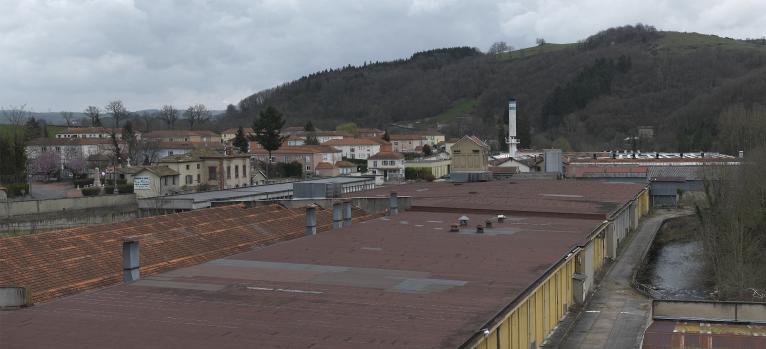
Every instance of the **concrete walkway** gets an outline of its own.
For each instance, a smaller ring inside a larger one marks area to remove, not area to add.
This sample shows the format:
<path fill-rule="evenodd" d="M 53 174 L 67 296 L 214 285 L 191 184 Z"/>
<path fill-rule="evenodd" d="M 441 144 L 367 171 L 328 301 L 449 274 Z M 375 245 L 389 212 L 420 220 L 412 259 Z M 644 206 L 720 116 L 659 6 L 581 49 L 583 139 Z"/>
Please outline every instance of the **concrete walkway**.
<path fill-rule="evenodd" d="M 649 247 L 662 223 L 665 219 L 691 214 L 689 210 L 656 210 L 651 217 L 646 217 L 611 268 L 603 278 L 588 303 L 560 343 L 552 343 L 554 347 L 566 349 L 595 348 L 614 348 L 618 349 L 639 348 L 643 332 L 649 320 L 651 300 L 634 290 L 631 285 L 633 271 L 641 262 L 642 253 Z"/>

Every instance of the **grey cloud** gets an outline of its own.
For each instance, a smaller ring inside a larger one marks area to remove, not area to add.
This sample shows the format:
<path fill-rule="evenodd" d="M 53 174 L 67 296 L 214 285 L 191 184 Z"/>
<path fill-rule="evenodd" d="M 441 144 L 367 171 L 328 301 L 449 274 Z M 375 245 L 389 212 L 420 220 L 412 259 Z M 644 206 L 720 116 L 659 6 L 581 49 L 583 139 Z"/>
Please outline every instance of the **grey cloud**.
<path fill-rule="evenodd" d="M 154 108 L 170 102 L 180 107 L 200 102 L 218 110 L 252 93 L 318 70 L 363 62 L 407 57 L 415 51 L 448 46 L 468 45 L 486 49 L 494 40 L 505 40 L 517 48 L 532 45 L 537 36 L 553 42 L 573 42 L 610 26 L 641 22 L 655 25 L 661 29 L 705 32 L 734 37 L 759 37 L 764 35 L 766 4 L 761 1 L 676 1 L 646 0 L 641 2 L 624 0 L 603 1 L 523 0 L 512 1 L 464 0 L 259 0 L 188 0 L 129 0 L 57 1 L 25 0 L 0 2 L 0 13 L 4 14 L 0 29 L 0 106 L 26 104 L 38 111 L 81 110 L 88 104 L 101 105 L 114 98 L 121 98 L 130 109 Z"/>

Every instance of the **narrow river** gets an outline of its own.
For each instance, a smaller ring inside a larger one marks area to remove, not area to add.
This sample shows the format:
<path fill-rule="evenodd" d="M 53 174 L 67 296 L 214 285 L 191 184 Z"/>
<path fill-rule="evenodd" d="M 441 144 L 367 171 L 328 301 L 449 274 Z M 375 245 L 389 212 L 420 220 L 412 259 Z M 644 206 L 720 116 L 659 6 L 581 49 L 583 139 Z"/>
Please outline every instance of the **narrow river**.
<path fill-rule="evenodd" d="M 652 250 L 647 257 L 646 264 L 638 278 L 654 290 L 654 295 L 664 299 L 693 300 L 702 300 L 707 299 L 710 292 L 705 286 L 702 250 L 702 242 L 695 240 L 693 231 L 683 231 L 685 224 L 681 221 L 666 223 L 658 233 L 653 243 Z"/>

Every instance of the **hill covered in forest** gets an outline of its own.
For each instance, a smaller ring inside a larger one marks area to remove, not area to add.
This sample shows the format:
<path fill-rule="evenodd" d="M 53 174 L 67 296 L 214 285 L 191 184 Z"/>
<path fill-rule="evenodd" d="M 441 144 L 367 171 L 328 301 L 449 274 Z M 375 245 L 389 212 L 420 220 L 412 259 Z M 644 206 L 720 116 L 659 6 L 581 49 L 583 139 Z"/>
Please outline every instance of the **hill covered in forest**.
<path fill-rule="evenodd" d="M 499 126 L 506 118 L 507 100 L 512 97 L 518 99 L 522 145 L 549 146 L 556 140 L 566 140 L 577 150 L 610 149 L 625 147 L 624 138 L 636 135 L 638 126 L 654 126 L 656 135 L 651 144 L 641 144 L 645 148 L 672 150 L 715 150 L 717 146 L 718 119 L 722 112 L 734 106 L 766 104 L 766 44 L 763 40 L 738 40 L 702 34 L 657 31 L 651 26 L 637 25 L 609 29 L 572 44 L 546 44 L 514 51 L 489 54 L 470 47 L 445 48 L 416 53 L 409 58 L 390 62 L 377 62 L 319 72 L 245 98 L 239 104 L 239 113 L 228 115 L 224 122 L 246 124 L 265 106 L 272 105 L 284 112 L 290 125 L 301 125 L 309 120 L 321 128 L 331 128 L 340 123 L 352 121 L 363 127 L 391 128 L 392 124 L 413 124 L 417 127 L 428 128 L 441 124 L 443 131 L 452 136 L 468 133 L 477 134 L 488 140 L 498 140 Z"/>

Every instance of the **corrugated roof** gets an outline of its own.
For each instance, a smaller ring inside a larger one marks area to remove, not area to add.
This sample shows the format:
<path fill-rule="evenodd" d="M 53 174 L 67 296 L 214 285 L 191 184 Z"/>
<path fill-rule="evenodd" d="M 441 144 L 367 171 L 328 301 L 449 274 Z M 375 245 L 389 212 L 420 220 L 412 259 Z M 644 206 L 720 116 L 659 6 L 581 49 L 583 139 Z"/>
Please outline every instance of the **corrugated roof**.
<path fill-rule="evenodd" d="M 407 212 L 396 216 L 377 219 L 324 234 L 302 238 L 146 278 L 139 281 L 70 297 L 22 311 L 0 313 L 4 326 L 0 330 L 8 343 L 34 347 L 76 348 L 88 343 L 118 348 L 144 346 L 198 348 L 220 347 L 299 348 L 456 348 L 465 342 L 501 309 L 518 297 L 587 237 L 602 221 L 596 220 L 512 216 L 479 235 L 472 228 L 454 234 L 447 231 L 459 214 Z M 469 214 L 472 221 L 481 222 L 494 216 Z"/>
<path fill-rule="evenodd" d="M 733 349 L 766 348 L 766 325 L 760 324 L 738 324 L 707 322 L 660 320 L 655 320 L 646 330 L 643 338 L 642 349 L 692 348 Z"/>
<path fill-rule="evenodd" d="M 121 282 L 122 268 L 121 245 L 124 238 L 135 236 L 140 240 L 141 275 L 145 276 L 172 269 L 191 265 L 249 250 L 254 246 L 260 246 L 304 236 L 305 227 L 305 209 L 286 209 L 275 205 L 252 208 L 234 205 L 160 216 L 141 218 L 121 223 L 93 225 L 42 233 L 0 239 L 0 285 L 18 285 L 32 287 L 33 301 L 40 302 L 56 297 Z M 319 232 L 328 230 L 332 221 L 331 211 L 319 209 L 318 215 Z M 356 211 L 357 218 L 365 219 L 361 212 Z"/>
<path fill-rule="evenodd" d="M 422 182 L 388 186 L 353 194 L 353 196 L 387 196 L 393 191 L 400 195 L 413 197 L 412 209 L 421 209 L 449 211 L 499 213 L 506 212 L 520 214 L 599 218 L 604 219 L 623 207 L 626 202 L 636 197 L 646 186 L 645 184 L 568 180 L 497 180 L 499 181 L 464 183 L 436 182 Z"/>

